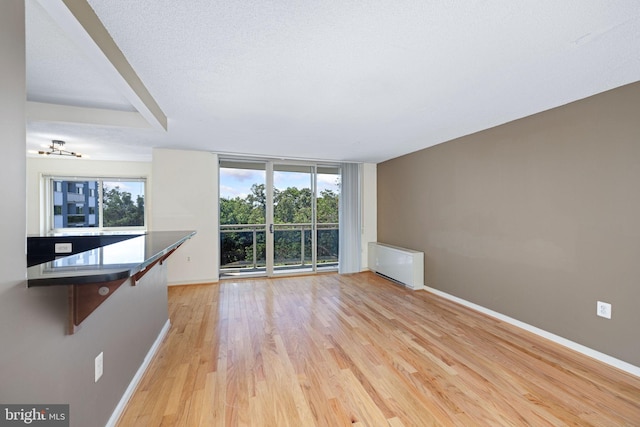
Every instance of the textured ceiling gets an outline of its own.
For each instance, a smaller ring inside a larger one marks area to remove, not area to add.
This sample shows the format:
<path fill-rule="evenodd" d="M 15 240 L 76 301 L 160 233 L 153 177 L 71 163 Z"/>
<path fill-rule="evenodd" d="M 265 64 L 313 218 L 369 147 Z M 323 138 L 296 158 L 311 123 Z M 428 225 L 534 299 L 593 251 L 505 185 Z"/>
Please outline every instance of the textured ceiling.
<path fill-rule="evenodd" d="M 28 144 L 31 148 L 54 139 L 63 139 L 92 158 L 141 160 L 149 159 L 151 146 L 294 158 L 379 162 L 640 80 L 640 2 L 592 0 L 484 1 L 277 1 L 198 0 L 182 1 L 140 0 L 87 0 L 169 120 L 169 131 L 29 121 Z M 27 0 L 27 76 L 29 100 L 131 111 L 131 105 L 101 76 L 101 72 L 74 45 L 74 41 L 51 21 L 35 0 Z"/>

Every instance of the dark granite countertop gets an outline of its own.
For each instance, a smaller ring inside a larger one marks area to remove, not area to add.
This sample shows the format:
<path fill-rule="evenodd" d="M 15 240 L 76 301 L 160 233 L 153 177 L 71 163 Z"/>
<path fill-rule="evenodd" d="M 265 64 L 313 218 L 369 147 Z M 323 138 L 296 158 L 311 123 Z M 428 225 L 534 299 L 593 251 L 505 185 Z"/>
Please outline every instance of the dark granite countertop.
<path fill-rule="evenodd" d="M 47 262 L 52 261 L 63 256 L 69 256 L 122 241 L 146 234 L 144 231 L 130 231 L 124 232 L 120 231 L 116 232 L 110 231 L 92 232 L 88 233 L 84 231 L 80 233 L 67 232 L 63 233 L 47 233 L 39 235 L 27 235 L 27 266 L 29 267 Z M 59 251 L 57 246 L 61 244 L 65 246 L 65 251 Z"/>
<path fill-rule="evenodd" d="M 29 287 L 38 286 L 77 285 L 98 283 L 127 278 L 141 271 L 179 246 L 194 235 L 196 231 L 151 231 L 138 236 L 104 246 L 29 267 L 27 271 L 27 283 Z"/>

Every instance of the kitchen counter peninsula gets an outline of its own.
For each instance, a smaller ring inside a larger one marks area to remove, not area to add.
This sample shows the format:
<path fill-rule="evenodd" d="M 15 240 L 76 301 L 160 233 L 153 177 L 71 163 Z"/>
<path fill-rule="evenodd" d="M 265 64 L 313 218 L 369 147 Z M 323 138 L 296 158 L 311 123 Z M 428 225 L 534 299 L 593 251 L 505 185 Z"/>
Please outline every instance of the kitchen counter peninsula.
<path fill-rule="evenodd" d="M 54 260 L 31 266 L 27 270 L 27 287 L 54 286 L 69 286 L 69 327 L 71 333 L 75 332 L 77 326 L 121 285 L 131 277 L 131 284 L 135 286 L 147 272 L 170 256 L 177 248 L 194 235 L 196 231 L 151 231 L 137 236 L 72 255 L 61 257 Z"/>

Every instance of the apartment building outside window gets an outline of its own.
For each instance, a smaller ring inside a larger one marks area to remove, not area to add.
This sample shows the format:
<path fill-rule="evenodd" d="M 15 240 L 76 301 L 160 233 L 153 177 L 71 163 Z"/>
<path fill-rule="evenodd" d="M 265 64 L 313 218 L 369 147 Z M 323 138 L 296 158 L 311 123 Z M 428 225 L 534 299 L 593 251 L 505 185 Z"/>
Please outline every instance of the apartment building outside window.
<path fill-rule="evenodd" d="M 99 223 L 95 208 L 98 206 L 98 199 L 95 197 L 98 181 L 69 181 L 55 180 L 53 187 L 53 229 L 67 228 L 90 227 L 98 227 Z M 92 207 L 93 215 L 89 212 Z"/>
<path fill-rule="evenodd" d="M 45 178 L 47 188 L 46 197 L 46 204 L 48 215 L 48 229 L 54 231 L 68 229 L 85 229 L 89 230 L 112 229 L 145 229 L 145 186 L 146 182 L 144 178 L 104 178 L 100 177 L 82 178 L 72 178 L 51 176 Z"/>

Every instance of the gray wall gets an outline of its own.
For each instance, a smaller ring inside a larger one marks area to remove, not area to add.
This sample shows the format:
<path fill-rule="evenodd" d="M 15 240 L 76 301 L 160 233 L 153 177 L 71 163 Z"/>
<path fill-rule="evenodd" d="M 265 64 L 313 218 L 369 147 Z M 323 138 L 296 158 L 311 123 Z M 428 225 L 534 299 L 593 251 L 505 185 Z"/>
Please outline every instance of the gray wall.
<path fill-rule="evenodd" d="M 67 309 L 67 287 L 33 288 L 26 289 L 24 282 L 6 287 L 4 283 L 0 296 L 0 320 L 3 325 L 1 334 L 2 348 L 0 363 L 0 402 L 21 404 L 52 403 L 70 403 L 71 425 L 79 427 L 104 426 L 110 417 L 168 318 L 165 262 L 161 267 L 158 263 L 134 288 L 128 280 L 117 290 L 81 324 L 81 329 L 72 335 L 66 335 Z M 100 352 L 104 352 L 104 374 L 98 382 L 94 383 L 94 359 Z"/>
<path fill-rule="evenodd" d="M 0 212 L 0 355 L 0 403 L 26 404 L 70 403 L 71 425 L 78 427 L 104 426 L 139 366 L 167 320 L 166 267 L 155 267 L 135 288 L 125 283 L 83 323 L 81 330 L 74 335 L 65 335 L 67 316 L 67 288 L 26 288 L 26 209 L 25 82 L 24 1 L 10 0 L 0 2 L 0 103 L 0 142 L 2 149 L 0 160 L 0 198 L 2 205 Z M 104 377 L 94 384 L 94 359 L 100 351 L 104 351 Z"/>
<path fill-rule="evenodd" d="M 378 241 L 425 251 L 425 280 L 427 285 L 512 317 L 638 366 L 640 362 L 640 214 L 640 83 L 635 83 L 548 111 L 382 163 L 378 165 Z M 613 315 L 610 321 L 596 316 L 596 300 L 611 302 Z"/>

